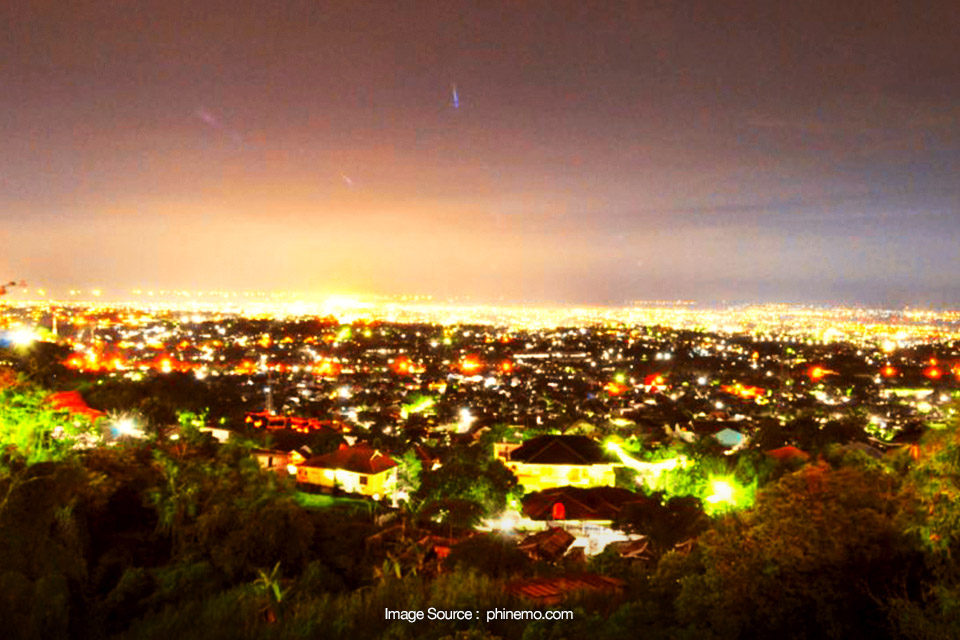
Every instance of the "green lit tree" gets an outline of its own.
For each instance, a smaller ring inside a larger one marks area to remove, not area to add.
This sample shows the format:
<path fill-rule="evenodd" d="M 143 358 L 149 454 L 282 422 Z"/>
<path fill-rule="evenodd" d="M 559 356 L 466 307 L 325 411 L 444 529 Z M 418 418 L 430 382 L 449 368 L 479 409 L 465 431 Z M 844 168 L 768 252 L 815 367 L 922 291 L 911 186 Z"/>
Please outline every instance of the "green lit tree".
<path fill-rule="evenodd" d="M 718 637 L 877 637 L 887 630 L 880 598 L 903 578 L 910 550 L 895 520 L 897 508 L 897 478 L 883 471 L 846 468 L 834 470 L 824 465 L 811 465 L 760 491 L 754 508 L 722 519 L 699 538 L 703 568 L 681 578 L 682 588 L 675 602 L 680 619 L 706 635 L 710 631 Z"/>
<path fill-rule="evenodd" d="M 49 394 L 28 384 L 0 389 L 0 448 L 3 458 L 19 457 L 30 463 L 61 459 L 71 453 L 79 438 L 86 435 L 93 437 L 98 436 L 96 426 L 88 416 L 55 409 L 44 400 Z"/>
<path fill-rule="evenodd" d="M 913 595 L 905 591 L 890 599 L 889 617 L 897 633 L 904 638 L 955 638 L 960 625 L 960 569 L 956 562 L 960 547 L 960 433 L 957 429 L 958 419 L 954 418 L 951 427 L 941 430 L 929 430 L 917 446 L 900 452 L 895 464 L 906 468 L 900 524 L 924 558 L 926 574 Z"/>

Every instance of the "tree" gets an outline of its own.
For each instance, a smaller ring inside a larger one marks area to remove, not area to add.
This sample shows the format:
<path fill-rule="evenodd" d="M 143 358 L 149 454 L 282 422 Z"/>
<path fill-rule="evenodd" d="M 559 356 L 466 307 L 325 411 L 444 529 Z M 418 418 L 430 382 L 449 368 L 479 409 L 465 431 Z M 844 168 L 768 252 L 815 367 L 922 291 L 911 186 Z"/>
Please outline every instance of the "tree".
<path fill-rule="evenodd" d="M 492 517 L 499 514 L 505 509 L 508 498 L 518 490 L 516 477 L 498 460 L 491 458 L 466 455 L 461 451 L 450 457 L 439 469 L 423 472 L 421 476 L 421 485 L 416 495 L 418 499 L 426 501 L 441 501 L 453 499 L 472 502 L 480 506 L 480 513 L 485 517 Z"/>
<path fill-rule="evenodd" d="M 415 494 L 419 489 L 421 484 L 422 464 L 419 457 L 413 449 L 409 449 L 399 458 L 398 481 L 398 489 L 409 496 Z"/>
<path fill-rule="evenodd" d="M 684 576 L 676 604 L 681 620 L 706 633 L 706 624 L 720 637 L 876 637 L 885 630 L 884 613 L 878 599 L 903 577 L 910 551 L 895 521 L 897 479 L 884 471 L 847 468 L 834 470 L 824 465 L 811 465 L 760 491 L 754 509 L 721 519 L 698 539 L 702 552 L 702 573 Z"/>
<path fill-rule="evenodd" d="M 908 465 L 901 495 L 900 524 L 915 547 L 922 553 L 926 571 L 913 593 L 905 590 L 890 599 L 888 615 L 894 628 L 904 638 L 954 638 L 960 626 L 960 569 L 955 560 L 960 550 L 960 434 L 955 420 L 952 428 L 928 431 L 913 451 L 899 454 Z"/>
<path fill-rule="evenodd" d="M 454 531 L 468 530 L 474 528 L 485 514 L 483 505 L 473 500 L 461 498 L 439 498 L 428 500 L 419 514 L 420 520 L 425 523 L 433 522 L 443 527 L 452 535 Z"/>
<path fill-rule="evenodd" d="M 455 545 L 443 566 L 454 571 L 473 570 L 494 578 L 504 578 L 521 573 L 529 567 L 530 561 L 526 554 L 519 550 L 513 540 L 492 534 L 490 535 L 478 535 L 462 541 Z"/>
<path fill-rule="evenodd" d="M 12 457 L 19 457 L 30 463 L 60 459 L 69 455 L 80 436 L 95 433 L 96 429 L 90 418 L 82 414 L 72 414 L 68 411 L 55 409 L 45 401 L 48 393 L 29 384 L 0 389 L 0 466 Z"/>
<path fill-rule="evenodd" d="M 654 494 L 650 500 L 625 505 L 613 523 L 616 528 L 632 533 L 645 535 L 651 542 L 656 552 L 661 553 L 668 551 L 677 544 L 696 536 L 704 529 L 708 522 L 699 499 L 691 496 L 674 497 L 661 504 L 662 494 Z"/>

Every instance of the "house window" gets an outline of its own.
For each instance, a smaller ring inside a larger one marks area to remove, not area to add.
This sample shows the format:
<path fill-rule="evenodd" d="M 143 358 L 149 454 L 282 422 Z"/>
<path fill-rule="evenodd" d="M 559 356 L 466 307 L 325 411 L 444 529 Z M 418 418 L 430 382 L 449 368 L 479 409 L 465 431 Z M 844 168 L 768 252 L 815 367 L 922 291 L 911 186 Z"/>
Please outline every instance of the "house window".
<path fill-rule="evenodd" d="M 364 486 L 368 484 L 368 478 L 365 476 L 360 476 L 360 485 Z"/>
<path fill-rule="evenodd" d="M 565 520 L 566 518 L 565 505 L 561 502 L 553 503 L 551 516 L 553 520 Z"/>

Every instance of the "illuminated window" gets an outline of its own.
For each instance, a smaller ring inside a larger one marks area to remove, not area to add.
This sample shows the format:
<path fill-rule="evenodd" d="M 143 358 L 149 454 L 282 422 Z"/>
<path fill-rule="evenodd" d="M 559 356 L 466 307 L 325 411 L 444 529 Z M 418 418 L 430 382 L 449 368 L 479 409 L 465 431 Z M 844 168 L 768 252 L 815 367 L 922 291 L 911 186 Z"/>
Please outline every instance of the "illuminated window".
<path fill-rule="evenodd" d="M 368 478 L 365 476 L 361 476 L 360 479 L 360 485 L 364 486 L 368 484 Z"/>

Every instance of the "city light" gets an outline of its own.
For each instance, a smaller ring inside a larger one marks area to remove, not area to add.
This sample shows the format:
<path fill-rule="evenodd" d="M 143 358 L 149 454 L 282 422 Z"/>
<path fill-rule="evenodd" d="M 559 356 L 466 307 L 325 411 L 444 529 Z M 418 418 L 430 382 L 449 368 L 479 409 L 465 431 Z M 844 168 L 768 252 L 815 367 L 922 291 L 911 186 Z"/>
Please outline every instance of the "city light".
<path fill-rule="evenodd" d="M 134 419 L 129 417 L 123 417 L 114 421 L 113 425 L 113 429 L 118 437 L 124 436 L 136 438 L 142 438 L 145 434 L 143 430 L 139 427 Z"/>
<path fill-rule="evenodd" d="M 735 503 L 735 488 L 730 482 L 720 479 L 715 479 L 710 481 L 709 485 L 710 493 L 705 499 L 706 502 L 711 504 L 726 503 L 731 505 Z"/>
<path fill-rule="evenodd" d="M 462 408 L 459 412 L 459 419 L 457 425 L 457 433 L 464 433 L 468 432 L 471 426 L 475 422 L 476 418 L 472 414 L 469 408 Z"/>
<path fill-rule="evenodd" d="M 31 330 L 24 328 L 20 328 L 12 331 L 8 332 L 7 337 L 10 343 L 18 347 L 26 347 L 31 345 L 39 339 L 38 334 Z"/>

